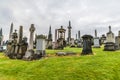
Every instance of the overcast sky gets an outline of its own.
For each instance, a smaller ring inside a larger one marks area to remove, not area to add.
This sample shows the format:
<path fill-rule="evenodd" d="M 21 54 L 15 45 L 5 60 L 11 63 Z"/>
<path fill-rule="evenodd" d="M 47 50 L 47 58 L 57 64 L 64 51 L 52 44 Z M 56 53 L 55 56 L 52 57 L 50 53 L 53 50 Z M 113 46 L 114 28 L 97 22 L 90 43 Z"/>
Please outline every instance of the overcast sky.
<path fill-rule="evenodd" d="M 29 36 L 29 28 L 31 24 L 35 24 L 36 30 L 35 34 L 36 33 L 39 34 L 43 34 L 47 35 L 48 34 L 48 30 L 50 25 L 52 26 L 52 31 L 53 35 L 56 28 L 60 28 L 60 27 L 62 24 L 64 28 L 67 29 L 69 19 L 71 21 L 72 27 L 72 37 L 75 37 L 75 35 L 79 29 L 81 31 L 81 35 L 88 34 L 94 34 L 94 30 L 97 29 L 98 35 L 99 36 L 108 32 L 108 26 L 110 25 L 112 26 L 112 30 L 115 34 L 117 37 L 118 32 L 120 29 L 120 0 L 0 0 L 0 27 L 4 28 L 3 29 L 4 38 L 7 39 L 8 39 L 9 29 L 10 29 L 10 25 L 13 21 L 14 25 L 14 29 L 18 29 L 21 24 L 24 28 L 24 36 Z"/>

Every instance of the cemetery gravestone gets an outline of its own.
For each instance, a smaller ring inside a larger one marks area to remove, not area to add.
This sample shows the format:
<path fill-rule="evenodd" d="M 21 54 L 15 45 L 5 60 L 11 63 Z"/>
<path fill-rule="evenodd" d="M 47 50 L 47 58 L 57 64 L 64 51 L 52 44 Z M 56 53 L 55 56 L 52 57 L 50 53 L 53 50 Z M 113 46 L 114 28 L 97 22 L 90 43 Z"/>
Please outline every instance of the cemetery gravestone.
<path fill-rule="evenodd" d="M 93 54 L 92 49 L 92 38 L 94 38 L 90 35 L 84 35 L 82 36 L 83 40 L 83 49 L 81 55 L 84 55 Z"/>
<path fill-rule="evenodd" d="M 104 50 L 107 51 L 114 51 L 115 49 L 115 40 L 114 33 L 112 33 L 111 28 L 111 26 L 109 26 L 109 32 L 107 34 L 107 38 L 106 42 L 104 46 Z"/>
<path fill-rule="evenodd" d="M 37 35 L 37 39 L 36 48 L 36 59 L 38 59 L 45 56 L 46 54 L 45 49 L 46 49 L 45 45 L 45 41 L 46 37 L 43 35 Z"/>
<path fill-rule="evenodd" d="M 98 36 L 97 38 L 97 30 L 95 30 L 95 34 L 94 41 L 94 47 L 96 48 L 100 48 L 100 41 Z"/>

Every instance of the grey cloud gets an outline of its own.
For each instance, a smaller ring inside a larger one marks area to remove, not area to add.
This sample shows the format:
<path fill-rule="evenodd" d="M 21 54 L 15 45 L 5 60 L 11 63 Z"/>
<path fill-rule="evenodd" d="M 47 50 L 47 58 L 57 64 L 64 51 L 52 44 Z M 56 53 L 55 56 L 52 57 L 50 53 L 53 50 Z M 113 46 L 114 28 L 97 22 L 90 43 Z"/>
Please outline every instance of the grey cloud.
<path fill-rule="evenodd" d="M 78 30 L 81 30 L 81 34 L 90 34 L 94 35 L 94 30 L 96 29 L 98 30 L 98 34 L 99 36 L 106 33 L 108 31 L 108 27 L 109 25 L 113 26 L 112 29 L 116 36 L 119 29 L 120 23 L 120 4 L 119 6 L 120 0 L 1 0 L 0 7 L 0 27 L 2 27 L 5 35 L 9 35 L 9 31 L 10 23 L 13 22 L 15 26 L 14 26 L 17 30 L 21 24 L 22 25 L 24 26 L 24 32 L 25 36 L 28 36 L 30 24 L 34 23 L 36 28 L 36 33 L 39 34 L 43 34 L 47 35 L 49 27 L 51 24 L 53 33 L 54 35 L 54 30 L 55 28 L 59 28 L 62 24 L 66 29 L 68 25 L 68 21 L 71 20 L 72 24 L 72 36 L 74 37 Z M 7 27 L 7 31 L 6 29 Z M 7 39 L 6 37 L 5 39 Z"/>

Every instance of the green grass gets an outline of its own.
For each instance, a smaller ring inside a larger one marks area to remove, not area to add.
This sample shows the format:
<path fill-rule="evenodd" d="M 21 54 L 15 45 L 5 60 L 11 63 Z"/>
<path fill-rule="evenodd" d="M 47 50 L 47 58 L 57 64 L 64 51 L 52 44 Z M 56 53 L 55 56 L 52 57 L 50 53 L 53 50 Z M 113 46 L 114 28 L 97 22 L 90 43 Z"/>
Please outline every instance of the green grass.
<path fill-rule="evenodd" d="M 69 56 L 61 57 L 53 56 L 38 60 L 34 61 L 12 60 L 8 58 L 6 57 L 5 57 L 3 53 L 0 54 L 0 80 L 120 80 L 120 50 L 116 51 L 103 51 L 103 48 L 94 48 L 93 51 L 95 54 L 96 55 L 80 56 L 79 55 L 73 56 Z M 79 48 L 68 48 L 68 47 L 64 49 L 66 50 L 62 50 L 66 52 L 71 51 L 75 52 L 78 54 L 83 50 Z M 50 50 L 45 51 L 49 54 L 53 55 L 56 52 L 61 50 Z"/>

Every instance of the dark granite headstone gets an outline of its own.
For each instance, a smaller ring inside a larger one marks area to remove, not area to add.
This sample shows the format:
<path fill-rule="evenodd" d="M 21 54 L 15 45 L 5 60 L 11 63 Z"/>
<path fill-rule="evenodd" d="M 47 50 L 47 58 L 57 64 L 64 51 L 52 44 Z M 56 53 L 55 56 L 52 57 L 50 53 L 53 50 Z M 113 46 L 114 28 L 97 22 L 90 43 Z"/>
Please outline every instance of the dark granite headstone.
<path fill-rule="evenodd" d="M 94 38 L 90 35 L 84 35 L 83 37 L 82 35 L 83 41 L 83 49 L 81 55 L 84 55 L 93 54 L 92 49 L 92 38 Z"/>

